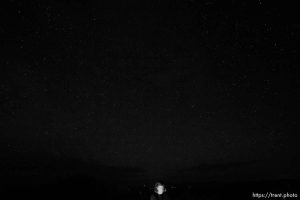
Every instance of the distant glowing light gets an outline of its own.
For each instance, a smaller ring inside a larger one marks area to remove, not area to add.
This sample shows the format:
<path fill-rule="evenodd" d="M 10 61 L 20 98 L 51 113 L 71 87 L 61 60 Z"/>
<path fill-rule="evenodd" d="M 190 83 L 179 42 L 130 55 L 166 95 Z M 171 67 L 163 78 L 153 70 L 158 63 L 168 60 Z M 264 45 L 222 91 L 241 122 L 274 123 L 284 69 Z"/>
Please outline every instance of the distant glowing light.
<path fill-rule="evenodd" d="M 155 186 L 155 191 L 158 195 L 162 195 L 165 191 L 166 193 L 166 189 L 164 185 L 160 183 L 156 183 Z"/>

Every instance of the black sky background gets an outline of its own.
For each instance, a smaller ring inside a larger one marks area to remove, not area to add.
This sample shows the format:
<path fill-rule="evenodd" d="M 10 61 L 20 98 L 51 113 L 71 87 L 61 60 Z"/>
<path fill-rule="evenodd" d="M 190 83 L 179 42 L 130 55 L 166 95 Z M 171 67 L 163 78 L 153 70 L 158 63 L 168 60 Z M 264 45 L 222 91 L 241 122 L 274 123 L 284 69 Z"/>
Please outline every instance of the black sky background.
<path fill-rule="evenodd" d="M 53 1 L 4 1 L 1 13 L 1 98 L 1 165 L 3 175 L 12 174 L 25 177 L 54 176 L 68 176 L 74 174 L 83 174 L 103 179 L 114 177 L 124 180 L 161 179 L 184 181 L 220 181 L 276 179 L 299 179 L 299 120 L 298 73 L 299 33 L 300 27 L 295 5 L 265 1 L 189 1 L 185 0 L 140 2 L 136 1 L 117 2 Z"/>

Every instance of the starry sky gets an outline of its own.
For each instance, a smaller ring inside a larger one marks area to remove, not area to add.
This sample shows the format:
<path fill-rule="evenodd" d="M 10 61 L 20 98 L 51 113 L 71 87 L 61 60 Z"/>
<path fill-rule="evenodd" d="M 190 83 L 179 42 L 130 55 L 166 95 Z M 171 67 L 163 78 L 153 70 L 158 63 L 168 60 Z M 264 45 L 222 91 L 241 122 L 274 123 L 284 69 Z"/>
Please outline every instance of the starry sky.
<path fill-rule="evenodd" d="M 34 1 L 6 0 L 1 9 L 1 23 L 0 28 L 2 52 L 0 62 L 3 70 L 0 84 L 2 130 L 0 137 L 2 172 L 38 174 L 54 168 L 63 172 L 89 169 L 92 175 L 103 178 L 105 172 L 111 175 L 116 173 L 126 179 L 161 178 L 192 181 L 213 180 L 286 179 L 299 177 L 299 132 L 298 61 L 300 24 L 297 17 L 295 5 L 262 0 L 245 1 L 183 0 L 164 1 L 156 0 L 142 3 L 138 1 L 115 2 L 57 1 L 52 0 Z"/>

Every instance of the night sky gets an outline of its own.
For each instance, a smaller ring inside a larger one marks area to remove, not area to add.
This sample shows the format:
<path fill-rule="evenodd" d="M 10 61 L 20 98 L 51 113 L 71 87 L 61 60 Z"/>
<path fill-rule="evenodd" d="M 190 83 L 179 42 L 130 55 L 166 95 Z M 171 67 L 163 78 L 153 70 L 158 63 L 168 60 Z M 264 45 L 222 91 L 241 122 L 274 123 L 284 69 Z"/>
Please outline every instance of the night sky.
<path fill-rule="evenodd" d="M 11 0 L 2 2 L 0 31 L 1 37 L 1 81 L 0 87 L 2 128 L 0 137 L 1 157 L 1 174 L 18 177 L 45 177 L 50 174 L 58 177 L 82 174 L 104 179 L 112 177 L 124 180 L 164 179 L 168 181 L 218 181 L 286 179 L 300 178 L 299 141 L 299 78 L 298 71 L 300 25 L 297 6 L 283 2 L 259 0 L 248 1 L 180 0 L 165 1 L 155 0 L 147 2 L 137 1 L 110 2 L 62 1 L 23 1 Z"/>

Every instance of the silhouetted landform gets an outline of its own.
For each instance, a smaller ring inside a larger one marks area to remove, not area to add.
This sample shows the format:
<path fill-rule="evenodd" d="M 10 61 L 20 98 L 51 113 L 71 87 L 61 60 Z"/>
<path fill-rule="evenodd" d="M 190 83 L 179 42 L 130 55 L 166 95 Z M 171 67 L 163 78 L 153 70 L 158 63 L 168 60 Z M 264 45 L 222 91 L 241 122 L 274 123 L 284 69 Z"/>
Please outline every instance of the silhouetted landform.
<path fill-rule="evenodd" d="M 18 185 L 24 185 L 34 187 L 46 184 L 56 184 L 58 185 L 63 184 L 67 185 L 72 184 L 75 186 L 84 182 L 88 184 L 102 183 L 109 184 L 117 182 L 126 182 L 134 180 L 137 177 L 141 177 L 146 172 L 142 169 L 123 166 L 110 166 L 95 162 L 96 161 L 82 161 L 77 159 L 48 156 L 14 154 L 6 158 L 0 165 L 0 178 L 1 176 L 0 184 L 4 187 L 8 187 Z"/>
<path fill-rule="evenodd" d="M 210 171 L 219 170 L 223 170 L 240 167 L 253 165 L 260 161 L 238 161 L 240 162 L 236 162 L 220 163 L 216 163 L 210 164 L 212 163 L 203 163 L 200 165 L 193 167 L 189 167 L 191 168 L 181 170 L 181 172 L 189 170 L 190 171 Z"/>
<path fill-rule="evenodd" d="M 149 199 L 153 188 L 150 182 L 145 177 L 145 170 L 137 168 L 108 166 L 93 162 L 81 161 L 76 159 L 48 156 L 32 156 L 17 154 L 6 158 L 6 162 L 1 162 L 1 192 L 9 195 L 22 197 L 29 196 L 36 199 L 47 198 L 79 198 L 120 199 Z M 300 179 L 278 180 L 236 181 L 211 181 L 199 180 L 199 182 L 191 181 L 184 179 L 180 180 L 180 173 L 176 181 L 169 179 L 164 180 L 167 186 L 169 197 L 174 200 L 185 199 L 222 199 L 226 198 L 235 199 L 253 199 L 252 194 L 269 192 L 278 193 L 298 193 L 300 184 Z M 234 168 L 255 163 L 255 162 L 245 163 L 234 163 L 226 165 L 220 165 L 213 167 L 207 165 L 203 165 L 189 169 L 185 169 L 185 171 L 209 170 Z"/>
<path fill-rule="evenodd" d="M 14 195 L 20 195 L 20 197 L 29 196 L 33 198 L 47 197 L 54 198 L 81 198 L 118 199 L 149 199 L 151 192 L 151 187 L 145 187 L 133 184 L 133 185 L 128 184 L 121 187 L 120 183 L 116 181 L 115 183 L 104 183 L 90 177 L 75 176 L 56 183 L 41 185 L 37 187 L 32 187 L 25 185 L 14 185 L 13 187 L 7 188 L 6 193 Z M 253 199 L 253 193 L 264 193 L 268 192 L 277 193 L 294 193 L 299 195 L 300 180 L 279 180 L 277 181 L 267 181 L 245 182 L 226 183 L 212 182 L 197 184 L 184 184 L 173 185 L 172 188 L 168 188 L 168 194 L 170 198 L 174 200 L 195 199 L 222 199 L 226 198 L 233 199 Z"/>

